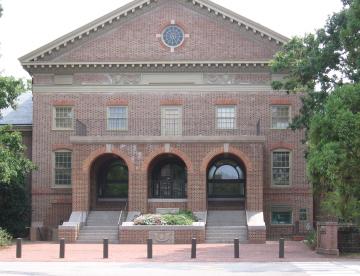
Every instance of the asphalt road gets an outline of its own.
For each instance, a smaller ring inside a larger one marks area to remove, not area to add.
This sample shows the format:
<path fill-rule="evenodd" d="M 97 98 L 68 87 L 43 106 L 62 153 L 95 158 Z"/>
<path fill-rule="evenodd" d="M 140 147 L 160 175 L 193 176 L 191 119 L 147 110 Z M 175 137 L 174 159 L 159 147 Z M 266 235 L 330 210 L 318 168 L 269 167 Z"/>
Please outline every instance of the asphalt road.
<path fill-rule="evenodd" d="M 37 275 L 42 276 L 68 275 L 85 276 L 94 275 L 115 276 L 136 276 L 140 275 L 151 276 L 195 276 L 204 275 L 208 276 L 249 275 L 261 275 L 280 276 L 284 275 L 295 276 L 305 275 L 312 276 L 326 275 L 333 276 L 360 275 L 360 261 L 355 262 L 323 262 L 301 263 L 294 262 L 274 263 L 163 263 L 126 263 L 102 262 L 96 263 L 74 262 L 47 262 L 43 263 L 37 262 L 0 262 L 0 275 L 18 276 L 29 275 L 33 276 Z"/>

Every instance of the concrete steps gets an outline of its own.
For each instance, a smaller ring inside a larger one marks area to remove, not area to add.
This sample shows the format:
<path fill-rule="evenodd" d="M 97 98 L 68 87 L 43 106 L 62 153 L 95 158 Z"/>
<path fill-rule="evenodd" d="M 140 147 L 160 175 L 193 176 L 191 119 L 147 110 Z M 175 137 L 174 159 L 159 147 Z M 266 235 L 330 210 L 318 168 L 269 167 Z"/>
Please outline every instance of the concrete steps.
<path fill-rule="evenodd" d="M 246 223 L 246 215 L 245 211 L 209 211 L 208 214 L 206 229 L 206 243 L 233 243 L 234 239 L 238 238 L 241 243 L 246 243 L 248 237 L 248 233 Z"/>
<path fill-rule="evenodd" d="M 118 234 L 118 224 L 120 213 L 120 211 L 94 211 L 89 213 L 87 220 L 86 225 L 81 228 L 79 236 L 77 242 L 80 243 L 102 243 L 104 238 L 109 239 L 109 243 L 119 243 Z"/>

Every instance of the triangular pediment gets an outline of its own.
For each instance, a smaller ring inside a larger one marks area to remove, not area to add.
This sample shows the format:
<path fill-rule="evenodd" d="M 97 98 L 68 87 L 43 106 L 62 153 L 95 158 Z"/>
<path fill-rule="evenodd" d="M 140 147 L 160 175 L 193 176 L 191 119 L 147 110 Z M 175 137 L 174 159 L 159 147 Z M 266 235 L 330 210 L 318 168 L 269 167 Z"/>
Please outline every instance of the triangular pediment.
<path fill-rule="evenodd" d="M 123 7 L 108 14 L 22 57 L 20 60 L 24 66 L 38 65 L 105 64 L 137 63 L 168 62 L 200 62 L 209 63 L 213 62 L 226 63 L 237 62 L 252 63 L 265 63 L 270 60 L 287 38 L 263 26 L 230 11 L 208 0 L 196 0 L 192 1 L 184 0 L 136 0 Z M 161 37 L 161 33 L 168 24 L 176 24 L 183 28 L 185 35 L 185 40 L 180 47 L 173 49 L 166 46 Z"/>

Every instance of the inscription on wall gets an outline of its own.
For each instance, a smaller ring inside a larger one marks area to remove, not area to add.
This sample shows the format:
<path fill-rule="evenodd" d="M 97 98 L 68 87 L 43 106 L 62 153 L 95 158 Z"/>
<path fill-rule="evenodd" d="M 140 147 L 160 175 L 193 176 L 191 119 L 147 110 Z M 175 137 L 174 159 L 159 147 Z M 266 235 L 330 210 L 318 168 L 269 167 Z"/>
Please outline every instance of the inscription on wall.
<path fill-rule="evenodd" d="M 141 74 L 136 73 L 116 74 L 92 74 L 80 73 L 74 75 L 74 80 L 75 84 L 82 85 L 139 85 L 141 82 Z"/>
<path fill-rule="evenodd" d="M 149 239 L 152 239 L 154 244 L 174 244 L 175 242 L 175 232 L 173 231 L 149 231 Z"/>

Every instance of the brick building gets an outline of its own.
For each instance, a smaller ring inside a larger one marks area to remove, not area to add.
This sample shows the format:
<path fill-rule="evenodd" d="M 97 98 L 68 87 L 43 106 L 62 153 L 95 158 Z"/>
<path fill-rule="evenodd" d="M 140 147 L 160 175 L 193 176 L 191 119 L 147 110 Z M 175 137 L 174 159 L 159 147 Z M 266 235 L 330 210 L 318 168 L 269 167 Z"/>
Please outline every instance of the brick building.
<path fill-rule="evenodd" d="M 207 0 L 136 0 L 28 54 L 19 60 L 33 78 L 33 117 L 32 158 L 39 168 L 32 174 L 32 239 L 54 235 L 59 225 L 70 226 L 58 234 L 73 240 L 78 239 L 79 231 L 91 214 L 101 210 L 104 215 L 123 210 L 143 213 L 156 212 L 158 208 L 176 208 L 206 213 L 215 210 L 244 212 L 248 240 L 257 242 L 282 234 L 304 233 L 312 224 L 313 204 L 311 189 L 305 177 L 304 147 L 300 141 L 305 136 L 301 131 L 294 132 L 288 129 L 291 118 L 297 114 L 301 105 L 300 96 L 272 91 L 270 82 L 283 76 L 271 74 L 268 63 L 288 38 Z"/>

